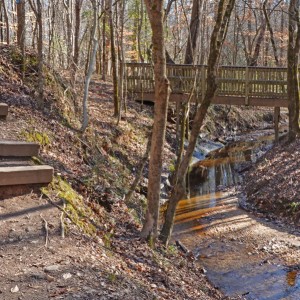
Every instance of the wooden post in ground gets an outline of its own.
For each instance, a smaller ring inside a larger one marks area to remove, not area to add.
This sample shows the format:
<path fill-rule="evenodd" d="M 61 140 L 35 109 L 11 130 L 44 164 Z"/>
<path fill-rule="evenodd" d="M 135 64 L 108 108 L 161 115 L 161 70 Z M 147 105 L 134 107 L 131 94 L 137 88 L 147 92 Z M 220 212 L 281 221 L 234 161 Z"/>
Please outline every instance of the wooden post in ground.
<path fill-rule="evenodd" d="M 245 105 L 248 106 L 249 106 L 249 70 L 248 66 L 246 66 L 245 75 Z"/>
<path fill-rule="evenodd" d="M 280 111 L 280 107 L 275 107 L 274 110 L 274 119 L 275 135 L 275 143 L 277 144 L 279 141 L 279 123 Z"/>

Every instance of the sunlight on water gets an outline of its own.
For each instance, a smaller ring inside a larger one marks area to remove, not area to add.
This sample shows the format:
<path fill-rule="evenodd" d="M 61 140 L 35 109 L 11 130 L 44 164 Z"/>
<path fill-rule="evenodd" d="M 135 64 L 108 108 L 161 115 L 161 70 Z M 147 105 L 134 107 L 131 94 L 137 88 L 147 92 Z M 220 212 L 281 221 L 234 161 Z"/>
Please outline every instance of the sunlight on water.
<path fill-rule="evenodd" d="M 300 276 L 298 270 L 290 270 L 279 264 L 262 264 L 260 256 L 249 256 L 249 251 L 243 243 L 226 244 L 220 239 L 206 234 L 211 226 L 218 226 L 220 232 L 225 224 L 234 224 L 237 231 L 246 231 L 253 226 L 253 220 L 244 212 L 236 210 L 237 198 L 225 192 L 218 192 L 220 186 L 224 187 L 236 185 L 241 181 L 238 171 L 245 169 L 258 159 L 263 153 L 271 147 L 272 137 L 263 138 L 259 136 L 259 141 L 235 143 L 230 147 L 215 150 L 209 154 L 207 158 L 194 164 L 190 176 L 191 198 L 180 201 L 177 207 L 173 238 L 182 241 L 187 248 L 194 251 L 207 271 L 208 278 L 228 296 L 243 295 L 244 299 L 273 300 L 300 300 Z"/>

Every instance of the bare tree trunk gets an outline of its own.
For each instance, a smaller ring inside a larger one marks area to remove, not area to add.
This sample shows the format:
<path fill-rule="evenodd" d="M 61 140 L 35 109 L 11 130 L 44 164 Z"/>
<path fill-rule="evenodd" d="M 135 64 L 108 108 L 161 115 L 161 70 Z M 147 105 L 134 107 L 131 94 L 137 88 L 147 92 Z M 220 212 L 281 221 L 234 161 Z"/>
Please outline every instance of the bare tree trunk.
<path fill-rule="evenodd" d="M 209 106 L 215 94 L 217 87 L 216 77 L 217 67 L 217 63 L 219 59 L 223 43 L 226 36 L 231 13 L 235 4 L 235 0 L 229 0 L 226 6 L 226 0 L 221 0 L 219 3 L 217 16 L 215 25 L 212 33 L 210 45 L 210 51 L 208 60 L 207 81 L 207 87 L 204 99 L 201 104 L 194 117 L 192 129 L 188 146 L 175 178 L 175 184 L 172 191 L 168 205 L 164 224 L 161 233 L 161 238 L 164 243 L 167 244 L 171 235 L 173 227 L 176 208 L 179 200 L 183 198 L 186 192 L 185 189 L 186 183 L 185 185 L 186 176 L 189 166 L 190 161 L 192 157 L 199 133 Z"/>
<path fill-rule="evenodd" d="M 143 228 L 141 234 L 142 237 L 147 238 L 151 238 L 155 243 L 158 233 L 159 205 L 160 197 L 160 189 L 162 165 L 163 154 L 167 119 L 167 114 L 169 95 L 169 82 L 166 75 L 166 61 L 165 52 L 164 29 L 163 21 L 164 9 L 164 0 L 145 0 L 145 2 L 152 30 L 153 57 L 154 65 L 155 87 L 154 121 L 152 134 L 150 155 L 149 168 L 149 174 L 147 202 L 147 209 Z"/>
<path fill-rule="evenodd" d="M 2 0 L 3 8 L 4 16 L 6 27 L 6 42 L 8 46 L 10 43 L 10 29 L 8 16 L 7 9 L 6 5 L 5 0 Z"/>
<path fill-rule="evenodd" d="M 17 10 L 17 21 L 18 19 L 17 28 L 17 42 L 22 54 L 22 68 L 21 66 L 22 72 L 22 78 L 24 81 L 25 75 L 25 0 L 20 0 L 17 4 L 16 6 Z"/>
<path fill-rule="evenodd" d="M 114 111 L 114 116 L 117 117 L 119 116 L 120 104 L 118 90 L 117 68 L 117 62 L 115 44 L 114 26 L 113 21 L 112 1 L 113 0 L 109 0 L 109 16 L 110 28 L 111 48 L 111 58 L 112 62 L 113 80 L 113 85 Z"/>
<path fill-rule="evenodd" d="M 67 41 L 67 61 L 68 67 L 72 66 L 73 53 L 72 36 L 72 21 L 70 9 L 71 11 L 72 9 L 71 1 L 69 0 L 63 0 L 63 4 L 65 9 L 66 15 L 66 23 Z"/>
<path fill-rule="evenodd" d="M 2 7 L 2 3 L 0 0 L 0 20 L 1 24 L 0 29 L 0 42 L 3 43 L 4 41 L 4 29 L 2 24 L 4 24 L 4 21 Z"/>
<path fill-rule="evenodd" d="M 144 8 L 143 1 L 141 1 L 139 17 L 138 23 L 137 34 L 137 42 L 139 58 L 141 62 L 144 62 L 144 59 L 143 54 L 141 48 L 141 36 L 143 23 L 144 13 Z"/>
<path fill-rule="evenodd" d="M 88 98 L 89 86 L 91 78 L 94 68 L 97 51 L 98 45 L 97 35 L 98 13 L 98 9 L 97 0 L 91 0 L 93 8 L 93 26 L 91 38 L 92 42 L 92 50 L 90 56 L 89 64 L 86 76 L 85 83 L 83 101 L 83 120 L 81 129 L 83 132 L 87 128 L 89 119 L 88 116 Z"/>
<path fill-rule="evenodd" d="M 44 106 L 44 86 L 43 67 L 44 63 L 43 58 L 43 19 L 42 8 L 42 4 L 41 0 L 37 0 L 36 3 L 36 7 L 35 4 L 31 1 L 33 0 L 29 0 L 29 3 L 36 17 L 36 19 L 38 30 L 38 46 L 37 44 L 38 50 L 38 106 L 41 108 L 45 107 Z"/>
<path fill-rule="evenodd" d="M 52 49 L 54 38 L 54 31 L 56 12 L 56 4 L 53 0 L 49 6 L 48 13 L 50 19 L 49 22 L 49 36 L 48 55 L 48 63 L 52 62 L 54 66 L 54 52 L 52 57 L 51 55 L 52 53 Z"/>
<path fill-rule="evenodd" d="M 119 56 L 118 54 L 119 60 L 119 82 L 118 86 L 119 90 L 119 99 L 120 104 L 119 108 L 118 121 L 119 122 L 121 118 L 122 104 L 122 100 L 125 105 L 126 105 L 126 100 L 123 98 L 126 97 L 126 96 L 124 92 L 125 70 L 125 65 L 124 67 L 125 62 L 124 47 L 124 30 L 125 10 L 125 2 L 124 0 L 120 2 L 120 30 L 120 34 L 118 37 L 118 50 Z"/>
<path fill-rule="evenodd" d="M 102 47 L 103 51 L 102 64 L 102 80 L 106 81 L 106 75 L 107 71 L 106 64 L 107 64 L 106 59 L 106 0 L 102 0 L 103 17 L 102 20 Z"/>
<path fill-rule="evenodd" d="M 18 45 L 20 48 L 22 53 L 24 52 L 25 46 L 25 0 L 20 0 L 17 4 L 16 6 L 17 10 L 17 22 L 18 20 L 17 27 L 17 41 Z"/>
<path fill-rule="evenodd" d="M 261 25 L 256 41 L 253 54 L 251 56 L 251 53 L 249 58 L 248 65 L 250 66 L 257 66 L 262 43 L 265 35 L 266 25 L 266 21 L 263 17 L 263 15 L 261 15 Z"/>
<path fill-rule="evenodd" d="M 271 27 L 270 17 L 268 13 L 267 12 L 267 8 L 268 0 L 265 0 L 263 4 L 263 10 L 266 22 L 267 27 L 270 34 L 270 39 L 274 55 L 274 59 L 275 59 L 276 66 L 280 66 L 279 58 L 274 36 L 274 32 L 272 26 Z"/>
<path fill-rule="evenodd" d="M 76 74 L 78 66 L 79 60 L 80 43 L 79 42 L 80 27 L 81 21 L 81 11 L 83 0 L 75 0 L 75 23 L 74 42 L 74 53 L 72 61 L 72 73 L 73 79 L 72 77 L 73 85 L 74 86 L 75 86 L 76 78 Z"/>
<path fill-rule="evenodd" d="M 38 74 L 39 80 L 38 87 L 38 91 L 39 97 L 38 95 L 39 105 L 42 109 L 44 105 L 44 86 L 43 67 L 44 63 L 43 58 L 43 24 L 42 5 L 41 0 L 37 0 L 37 14 L 36 14 L 38 26 Z"/>
<path fill-rule="evenodd" d="M 300 131 L 299 126 L 299 90 L 298 67 L 299 60 L 300 40 L 299 12 L 300 0 L 291 0 L 289 7 L 289 32 L 288 55 L 288 70 L 287 75 L 288 86 L 289 114 L 289 140 L 292 141 L 296 138 Z"/>
<path fill-rule="evenodd" d="M 187 48 L 186 50 L 184 63 L 187 64 L 193 64 L 195 61 L 194 53 L 195 54 L 197 47 L 197 43 L 199 38 L 200 32 L 200 27 L 202 16 L 203 9 L 203 5 L 204 1 L 202 0 L 193 0 L 192 12 L 189 30 L 189 32 L 187 44 Z"/>

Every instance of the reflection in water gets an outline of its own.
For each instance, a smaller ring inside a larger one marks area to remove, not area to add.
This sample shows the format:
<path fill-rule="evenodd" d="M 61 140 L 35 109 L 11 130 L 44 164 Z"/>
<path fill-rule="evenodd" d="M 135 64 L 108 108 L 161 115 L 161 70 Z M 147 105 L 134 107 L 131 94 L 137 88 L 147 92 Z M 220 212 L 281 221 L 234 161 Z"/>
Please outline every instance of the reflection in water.
<path fill-rule="evenodd" d="M 251 249 L 247 249 L 247 245 L 238 241 L 238 232 L 248 231 L 252 224 L 252 219 L 243 212 L 235 208 L 237 203 L 237 199 L 224 192 L 218 192 L 218 186 L 229 186 L 238 184 L 241 180 L 238 171 L 257 160 L 270 146 L 272 142 L 268 136 L 267 140 L 247 143 L 236 143 L 230 147 L 216 150 L 210 153 L 208 158 L 196 163 L 190 174 L 191 190 L 192 197 L 179 202 L 176 214 L 173 237 L 180 240 L 200 258 L 202 264 L 208 272 L 208 278 L 226 294 L 230 296 L 243 295 L 245 299 L 274 300 L 289 299 L 300 300 L 300 281 L 298 272 L 294 270 L 287 272 L 285 267 L 278 262 L 271 264 L 263 262 L 260 254 L 251 256 Z M 225 243 L 222 237 L 215 236 L 208 230 L 212 225 L 220 232 L 226 224 L 234 224 L 236 234 L 233 238 L 233 243 Z"/>
<path fill-rule="evenodd" d="M 296 283 L 298 272 L 297 270 L 294 270 L 287 272 L 286 277 L 287 282 L 289 286 L 295 286 L 296 284 Z"/>
<path fill-rule="evenodd" d="M 190 174 L 191 196 L 194 196 L 208 194 L 212 194 L 216 191 L 218 186 L 222 186 L 225 187 L 239 184 L 241 179 L 238 172 L 241 168 L 246 167 L 245 163 L 252 164 L 260 157 L 272 146 L 272 141 L 268 136 L 264 140 L 245 142 L 234 142 L 220 149 L 215 150 L 209 153 L 206 159 L 199 161 L 193 165 Z M 215 203 L 212 198 L 212 206 Z"/>

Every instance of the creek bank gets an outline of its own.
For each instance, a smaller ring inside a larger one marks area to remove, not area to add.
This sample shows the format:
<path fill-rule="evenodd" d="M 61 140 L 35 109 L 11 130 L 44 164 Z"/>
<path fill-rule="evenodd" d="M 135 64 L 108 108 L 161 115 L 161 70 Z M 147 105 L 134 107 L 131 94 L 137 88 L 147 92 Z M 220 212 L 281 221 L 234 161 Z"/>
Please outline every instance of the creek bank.
<path fill-rule="evenodd" d="M 206 160 L 211 162 L 206 166 L 215 171 L 206 173 L 201 171 L 203 178 L 207 176 L 214 181 L 209 183 L 202 182 L 201 187 L 191 193 L 193 197 L 180 202 L 177 211 L 173 239 L 181 241 L 188 249 L 192 249 L 195 256 L 207 271 L 207 275 L 211 282 L 229 296 L 240 296 L 246 299 L 299 299 L 300 287 L 300 262 L 299 258 L 300 250 L 300 237 L 299 230 L 292 226 L 287 226 L 280 218 L 275 220 L 266 213 L 255 211 L 250 213 L 238 207 L 248 204 L 239 192 L 240 187 L 228 189 L 224 187 L 229 183 L 228 176 L 244 168 L 235 167 L 236 157 L 232 160 L 230 155 L 226 156 L 228 166 L 232 164 L 232 168 L 223 168 L 222 172 L 217 171 L 218 167 L 224 163 L 224 154 L 230 152 L 225 147 L 218 150 L 213 151 Z M 255 176 L 259 175 L 264 176 L 263 172 L 260 168 L 266 167 L 263 163 L 267 161 L 272 157 L 277 159 L 272 163 L 278 162 L 278 156 L 282 158 L 281 151 L 277 150 L 281 145 L 270 151 L 259 159 L 260 155 L 256 156 L 257 150 L 247 154 L 258 162 L 255 166 L 251 160 L 248 173 L 243 175 L 246 188 L 262 188 L 256 185 Z M 268 174 L 268 178 L 272 183 L 272 178 L 277 177 L 278 173 L 274 173 L 275 166 L 271 166 L 271 170 Z M 234 175 L 231 184 L 239 184 L 242 176 L 238 175 L 236 181 Z M 225 173 L 223 185 L 218 182 L 221 173 Z M 287 159 L 277 167 L 285 170 L 291 168 L 283 166 Z M 271 191 L 272 187 L 270 183 L 267 190 L 263 189 L 263 192 Z M 291 148 L 299 146 L 299 140 Z M 216 159 L 221 155 L 221 159 L 216 164 Z M 264 149 L 270 149 L 269 143 Z M 252 177 L 248 179 L 247 175 L 251 173 Z M 280 176 L 282 185 L 284 178 Z M 264 139 L 269 142 L 271 138 Z M 244 144 L 240 149 L 245 149 Z M 198 163 L 203 164 L 205 160 Z"/>
<path fill-rule="evenodd" d="M 81 135 L 67 125 L 64 119 L 60 117 L 62 112 L 60 105 L 69 108 L 66 97 L 54 95 L 54 89 L 45 82 L 45 87 L 48 91 L 44 112 L 37 108 L 33 85 L 23 81 L 20 66 L 13 61 L 8 47 L 0 47 L 0 59 L 1 63 L 0 78 L 1 87 L 0 96 L 2 102 L 10 103 L 10 111 L 7 121 L 0 121 L 2 129 L 0 135 L 1 139 L 25 139 L 29 136 L 34 137 L 36 132 L 48 137 L 50 142 L 42 147 L 41 156 L 42 160 L 54 166 L 56 175 L 64 179 L 61 189 L 68 185 L 64 195 L 55 190 L 52 197 L 57 205 L 62 205 L 58 198 L 71 197 L 76 190 L 76 206 L 66 205 L 67 212 L 78 212 L 79 221 L 76 227 L 69 219 L 65 217 L 65 238 L 61 237 L 62 213 L 39 193 L 31 192 L 23 196 L 10 197 L 0 201 L 0 298 L 13 300 L 22 299 L 38 300 L 43 299 L 122 299 L 127 300 L 138 299 L 193 299 L 197 300 L 224 299 L 223 295 L 211 286 L 195 265 L 185 259 L 174 249 L 151 249 L 148 244 L 139 239 L 140 225 L 133 216 L 132 211 L 122 200 L 122 196 L 134 174 L 134 170 L 144 151 L 146 133 L 151 125 L 152 110 L 140 112 L 139 106 L 129 100 L 127 114 L 117 127 L 113 116 L 112 85 L 106 82 L 95 80 L 90 89 L 89 108 L 91 124 L 85 135 Z M 84 230 L 86 226 L 91 229 L 96 228 L 96 232 L 90 237 Z M 37 82 L 35 72 L 25 77 L 31 82 Z M 98 204 L 109 203 L 110 213 Z M 134 198 L 141 208 L 139 194 Z M 47 233 L 49 238 L 48 247 L 44 244 Z M 52 271 L 48 274 L 49 266 Z"/>
<path fill-rule="evenodd" d="M 271 152 L 267 153 L 262 160 L 247 172 L 244 176 L 247 180 L 242 190 L 247 196 L 246 207 L 251 210 L 255 210 L 268 216 L 299 228 L 300 224 L 300 202 L 299 198 L 300 190 L 300 142 L 298 138 L 295 142 L 289 144 L 285 143 L 280 144 L 274 148 Z"/>
<path fill-rule="evenodd" d="M 211 186 L 207 192 L 213 192 L 217 190 L 219 186 L 229 186 L 240 183 L 241 179 L 240 173 L 252 167 L 253 164 L 257 162 L 261 156 L 273 147 L 273 142 L 274 136 L 272 130 L 268 129 L 261 129 L 254 132 L 250 132 L 234 136 L 234 141 L 229 141 L 224 144 L 220 142 L 211 141 L 199 139 L 196 149 L 196 156 L 194 153 L 194 159 L 191 164 L 189 176 L 191 188 L 199 186 Z M 281 132 L 281 137 L 284 137 L 284 128 Z M 212 180 L 216 180 L 213 188 L 212 186 Z M 212 178 L 208 184 L 208 177 Z M 198 154 L 200 148 L 200 156 Z M 200 159 L 196 160 L 198 156 Z"/>
<path fill-rule="evenodd" d="M 203 132 L 199 134 L 196 145 L 190 165 L 190 178 L 193 183 L 193 179 L 202 181 L 201 177 L 207 174 L 207 166 L 201 166 L 201 161 L 205 160 L 213 156 L 227 156 L 228 149 L 234 148 L 234 144 L 243 141 L 247 141 L 241 150 L 250 153 L 252 148 L 257 149 L 256 153 L 252 155 L 251 159 L 247 159 L 244 163 L 235 165 L 238 172 L 244 171 L 251 167 L 252 163 L 256 162 L 257 158 L 267 151 L 272 147 L 270 142 L 273 138 L 274 132 L 274 127 L 272 121 L 272 115 L 269 109 L 259 109 L 254 113 L 252 109 L 247 108 L 243 110 L 239 107 L 232 107 L 213 105 L 208 114 L 204 125 Z M 174 168 L 173 164 L 171 168 L 164 166 L 164 170 L 162 175 L 161 192 L 161 204 L 164 205 L 168 200 L 168 196 L 171 187 L 170 180 L 171 171 L 169 170 Z M 174 143 L 176 136 L 174 126 L 168 126 L 167 137 L 168 144 L 172 145 L 173 157 L 175 157 L 175 152 L 176 146 Z M 280 123 L 280 139 L 284 136 L 287 131 L 286 120 L 286 113 L 283 111 Z M 141 184 L 141 193 L 146 196 L 147 194 L 147 185 L 148 181 L 145 177 Z M 225 113 L 228 124 L 221 120 Z M 237 119 L 239 114 L 241 115 L 241 120 Z M 214 134 L 210 134 L 212 130 L 215 130 Z M 189 144 L 185 141 L 185 148 Z M 262 147 L 256 147 L 262 143 Z M 213 123 L 212 118 L 215 118 Z"/>

